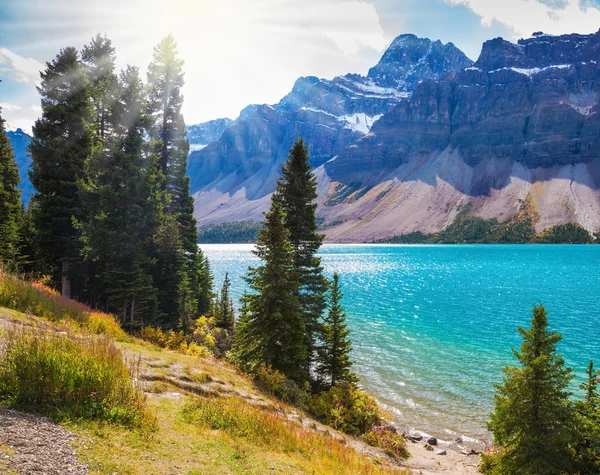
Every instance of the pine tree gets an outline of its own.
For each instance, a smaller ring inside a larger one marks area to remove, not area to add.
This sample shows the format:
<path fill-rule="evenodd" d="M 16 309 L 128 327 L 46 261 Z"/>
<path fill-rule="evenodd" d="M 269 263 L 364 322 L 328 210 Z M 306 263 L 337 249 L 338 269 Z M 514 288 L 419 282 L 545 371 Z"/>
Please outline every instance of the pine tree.
<path fill-rule="evenodd" d="M 228 272 L 226 274 L 222 288 L 217 300 L 218 300 L 216 307 L 215 317 L 216 321 L 216 327 L 224 329 L 231 333 L 232 333 L 235 326 L 235 314 L 233 304 L 230 295 L 230 290 L 231 282 L 228 276 Z"/>
<path fill-rule="evenodd" d="M 168 221 L 162 224 L 164 233 L 161 239 L 170 246 L 164 254 L 161 249 L 157 254 L 158 279 L 154 284 L 159 288 L 170 288 L 168 298 L 161 300 L 161 310 L 172 323 L 181 318 L 184 327 L 189 321 L 190 316 L 198 309 L 198 299 L 202 290 L 199 286 L 198 277 L 202 263 L 197 257 L 197 235 L 196 222 L 193 216 L 194 206 L 189 187 L 189 178 L 186 174 L 189 143 L 186 138 L 185 124 L 181 111 L 183 100 L 180 89 L 184 86 L 183 71 L 183 61 L 177 57 L 177 45 L 170 34 L 160 42 L 154 51 L 153 60 L 148 69 L 149 96 L 154 122 L 150 130 L 158 156 L 158 166 L 164 177 L 162 188 L 168 192 L 169 200 L 167 212 L 175 216 L 175 223 Z M 173 258 L 173 262 L 164 262 L 163 258 Z M 169 223 L 176 224 L 168 229 L 165 228 Z M 183 266 L 180 270 L 177 265 Z"/>
<path fill-rule="evenodd" d="M 590 360 L 588 367 L 586 371 L 586 381 L 580 385 L 580 389 L 584 391 L 585 396 L 584 399 L 585 403 L 589 405 L 594 408 L 600 407 L 600 395 L 598 391 L 599 381 L 599 372 L 595 370 L 594 366 L 594 362 Z"/>
<path fill-rule="evenodd" d="M 81 53 L 82 62 L 87 68 L 87 76 L 90 83 L 88 89 L 93 105 L 93 120 L 96 126 L 95 130 L 97 135 L 102 138 L 108 137 L 111 133 L 112 125 L 111 113 L 117 100 L 115 96 L 117 92 L 117 77 L 115 73 L 115 50 L 110 39 L 103 35 L 98 34 L 92 38 L 89 45 L 84 46 Z"/>
<path fill-rule="evenodd" d="M 99 140 L 102 150 L 92 155 L 86 163 L 86 180 L 82 184 L 82 196 L 86 199 L 89 216 L 81 225 L 85 253 L 88 259 L 95 263 L 101 301 L 106 309 L 119 315 L 125 323 L 151 319 L 156 313 L 156 300 L 152 280 L 153 265 L 150 256 L 150 249 L 156 226 L 153 205 L 154 196 L 158 191 L 152 177 L 155 165 L 152 155 L 147 154 L 144 135 L 148 120 L 146 113 L 145 89 L 136 67 L 129 67 L 120 74 L 118 86 L 114 92 L 115 99 L 110 111 L 104 112 L 111 117 L 111 121 L 105 120 L 104 128 L 110 124 L 111 134 L 106 133 Z"/>
<path fill-rule="evenodd" d="M 595 370 L 593 361 L 590 361 L 586 373 L 586 381 L 580 385 L 580 389 L 584 391 L 584 400 L 576 402 L 575 411 L 577 416 L 578 440 L 575 450 L 576 466 L 577 472 L 583 474 L 600 473 L 600 395 L 598 390 L 600 373 Z"/>
<path fill-rule="evenodd" d="M 327 386 L 334 386 L 341 381 L 353 384 L 359 381 L 351 370 L 352 364 L 350 357 L 352 344 L 349 338 L 350 331 L 347 327 L 345 312 L 340 302 L 343 295 L 340 290 L 339 277 L 336 272 L 333 277 L 328 315 L 325 318 L 320 330 L 320 343 L 318 347 L 318 353 L 316 369 L 319 379 L 326 380 Z"/>
<path fill-rule="evenodd" d="M 299 298 L 303 311 L 306 328 L 306 334 L 305 339 L 310 359 L 315 349 L 315 341 L 322 315 L 326 305 L 326 295 L 328 284 L 324 276 L 320 258 L 316 254 L 324 239 L 324 235 L 317 233 L 318 226 L 315 215 L 317 206 L 316 179 L 312 172 L 307 149 L 302 140 L 298 139 L 290 151 L 286 164 L 282 168 L 282 176 L 279 180 L 276 192 L 277 198 L 281 200 L 283 210 L 285 214 L 285 225 L 289 232 L 289 239 L 293 249 L 295 266 L 299 277 L 300 286 L 299 291 Z"/>
<path fill-rule="evenodd" d="M 214 297 L 213 290 L 213 277 L 208 259 L 199 248 L 198 250 L 197 257 L 197 283 L 198 287 L 197 312 L 196 312 L 198 316 L 207 315 L 210 311 L 212 301 Z"/>
<path fill-rule="evenodd" d="M 18 187 L 20 180 L 17 166 L 12 147 L 5 131 L 5 120 L 0 116 L 0 264 L 13 268 L 19 264 L 20 259 L 19 238 L 19 228 L 22 212 L 22 206 Z"/>
<path fill-rule="evenodd" d="M 549 330 L 545 308 L 541 305 L 533 309 L 533 317 L 530 330 L 518 327 L 523 340 L 519 351 L 512 350 L 519 362 L 520 367 L 505 367 L 504 383 L 496 386 L 495 408 L 488 426 L 501 450 L 488 464 L 485 473 L 543 475 L 570 473 L 573 465 L 569 447 L 573 440 L 574 419 L 568 386 L 573 377 L 571 368 L 565 367 L 562 357 L 556 353 L 556 346 L 561 339 L 560 334 Z"/>
<path fill-rule="evenodd" d="M 41 94 L 42 116 L 33 126 L 33 137 L 30 147 L 32 162 L 30 174 L 31 181 L 36 190 L 35 199 L 35 225 L 37 230 L 38 256 L 44 271 L 51 276 L 53 285 L 60 287 L 63 295 L 80 297 L 85 293 L 83 278 L 74 279 L 81 261 L 81 251 L 80 232 L 74 224 L 74 219 L 81 222 L 85 216 L 77 182 L 83 177 L 85 160 L 90 154 L 92 146 L 91 110 L 85 69 L 80 63 L 77 52 L 72 46 L 61 50 L 55 59 L 46 65 L 46 70 L 41 73 L 41 84 L 38 90 Z"/>
<path fill-rule="evenodd" d="M 27 274 L 31 274 L 38 270 L 36 254 L 36 244 L 37 234 L 34 223 L 34 218 L 35 212 L 34 208 L 35 204 L 34 200 L 30 200 L 27 209 L 22 209 L 20 214 L 19 225 L 19 270 Z"/>
<path fill-rule="evenodd" d="M 304 321 L 298 297 L 299 282 L 293 259 L 293 250 L 289 241 L 289 233 L 284 224 L 285 217 L 279 201 L 274 198 L 269 212 L 265 215 L 264 228 L 259 231 L 254 253 L 263 261 L 262 265 L 249 269 L 249 274 L 246 279 L 252 292 L 246 295 L 242 300 L 242 310 L 240 320 L 237 326 L 234 346 L 232 351 L 234 360 L 243 368 L 250 370 L 261 364 L 270 365 L 292 380 L 301 383 L 307 380 L 307 351 L 304 338 L 305 332 Z"/>

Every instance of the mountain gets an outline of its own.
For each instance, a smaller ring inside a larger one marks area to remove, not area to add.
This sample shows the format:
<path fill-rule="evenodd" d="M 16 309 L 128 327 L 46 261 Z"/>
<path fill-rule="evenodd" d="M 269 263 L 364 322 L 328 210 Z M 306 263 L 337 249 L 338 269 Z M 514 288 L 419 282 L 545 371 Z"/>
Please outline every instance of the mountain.
<path fill-rule="evenodd" d="M 559 224 L 575 222 L 592 231 L 600 230 L 600 117 L 598 111 L 600 96 L 600 32 L 590 35 L 551 36 L 541 33 L 514 43 L 498 38 L 485 42 L 479 59 L 473 65 L 452 46 L 404 35 L 395 40 L 366 78 L 349 75 L 329 81 L 300 79 L 291 94 L 275 107 L 258 107 L 272 122 L 282 114 L 282 103 L 295 110 L 293 134 L 304 136 L 310 145 L 319 185 L 319 218 L 329 241 L 366 241 L 415 232 L 434 233 L 449 227 L 466 208 L 472 216 L 506 222 L 527 210 L 531 211 L 537 232 Z M 260 214 L 268 205 L 268 193 L 273 188 L 275 170 L 287 150 L 289 137 L 274 138 L 250 134 L 243 136 L 237 124 L 197 155 L 196 165 L 204 176 L 195 179 L 196 215 L 201 225 L 261 218 Z M 333 89 L 351 81 L 354 92 L 368 84 L 386 93 L 387 105 L 380 92 L 368 114 L 362 103 L 356 110 L 370 117 L 382 114 L 367 127 L 369 132 L 346 137 L 338 133 L 349 103 L 356 104 L 353 93 L 331 101 Z M 307 133 L 323 124 L 336 129 L 337 146 L 323 149 L 321 137 Z M 332 116 L 329 124 L 322 123 L 324 113 L 301 117 L 299 111 L 310 109 L 326 110 Z M 257 145 L 250 154 L 235 148 L 233 138 L 245 145 Z M 261 173 L 262 189 L 251 177 Z"/>
<path fill-rule="evenodd" d="M 187 133 L 187 137 L 190 143 L 190 151 L 200 150 L 210 143 L 218 140 L 224 131 L 234 123 L 233 119 L 225 118 L 221 118 L 197 124 L 186 126 Z"/>
<path fill-rule="evenodd" d="M 600 229 L 600 117 L 598 113 L 600 94 L 600 32 L 592 35 L 575 35 L 552 36 L 540 34 L 515 44 L 499 38 L 486 42 L 477 62 L 451 78 L 424 82 L 418 86 L 409 101 L 404 101 L 378 121 L 371 133 L 327 163 L 321 173 L 321 182 L 329 184 L 330 195 L 322 197 L 321 216 L 329 239 L 369 240 L 417 231 L 432 233 L 447 228 L 465 207 L 469 207 L 472 216 L 504 222 L 525 211 L 530 205 L 535 215 L 535 230 L 539 232 L 552 226 L 572 222 L 578 223 L 591 232 Z M 332 196 L 343 197 L 333 203 Z"/>
<path fill-rule="evenodd" d="M 196 216 L 200 225 L 248 219 L 260 219 L 264 199 L 274 190 L 280 167 L 297 137 L 303 137 L 308 145 L 313 167 L 319 167 L 369 132 L 373 124 L 383 115 L 410 96 L 420 81 L 438 78 L 461 70 L 473 63 L 453 45 L 419 38 L 413 35 L 402 35 L 394 40 L 377 65 L 369 70 L 367 76 L 350 74 L 329 80 L 303 76 L 297 80 L 291 92 L 274 105 L 251 105 L 244 109 L 235 123 L 224 131 L 219 140 L 191 153 L 188 162 L 188 173 L 191 178 L 191 190 L 195 195 Z M 240 203 L 246 203 L 247 207 L 237 208 Z"/>
<path fill-rule="evenodd" d="M 31 195 L 34 191 L 33 187 L 29 179 L 28 172 L 31 163 L 31 159 L 28 153 L 28 147 L 32 139 L 32 137 L 19 128 L 14 131 L 7 131 L 7 135 L 12 146 L 19 170 L 19 173 L 21 180 L 19 187 L 22 191 L 22 199 L 26 207 Z"/>

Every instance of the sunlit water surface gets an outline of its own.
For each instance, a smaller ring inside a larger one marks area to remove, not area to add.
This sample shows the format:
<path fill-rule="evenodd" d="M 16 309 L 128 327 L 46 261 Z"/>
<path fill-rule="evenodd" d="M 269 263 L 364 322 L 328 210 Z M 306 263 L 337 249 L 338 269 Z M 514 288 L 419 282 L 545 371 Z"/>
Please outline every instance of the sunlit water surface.
<path fill-rule="evenodd" d="M 364 387 L 407 428 L 414 428 L 449 439 L 458 435 L 489 440 L 485 425 L 493 403 L 494 383 L 502 380 L 502 366 L 515 363 L 510 349 L 521 344 L 516 325 L 528 326 L 532 307 L 541 302 L 546 306 L 552 327 L 564 335 L 559 348 L 569 365 L 576 369 L 578 376 L 573 385 L 575 390 L 590 359 L 600 360 L 600 246 L 552 245 L 467 245 L 457 246 L 325 245 L 320 252 L 327 275 L 339 273 L 345 296 L 343 300 L 352 334 L 355 368 Z M 242 278 L 249 267 L 261 262 L 251 253 L 252 245 L 201 245 L 210 260 L 218 289 L 227 271 L 232 281 L 232 294 L 238 300 L 247 286 Z"/>

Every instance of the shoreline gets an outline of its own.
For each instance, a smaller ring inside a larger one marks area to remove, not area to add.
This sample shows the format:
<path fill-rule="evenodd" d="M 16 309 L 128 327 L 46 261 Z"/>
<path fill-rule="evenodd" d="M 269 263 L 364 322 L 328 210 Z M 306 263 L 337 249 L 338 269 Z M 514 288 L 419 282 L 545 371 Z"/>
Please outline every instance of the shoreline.
<path fill-rule="evenodd" d="M 461 452 L 460 445 L 455 443 L 447 444 L 442 442 L 435 446 L 432 446 L 433 451 L 426 448 L 425 439 L 418 441 L 407 440 L 407 446 L 410 456 L 402 465 L 411 470 L 416 474 L 423 475 L 437 475 L 441 474 L 454 475 L 473 475 L 478 473 L 477 468 L 480 461 L 480 455 L 466 455 Z M 446 454 L 441 456 L 436 453 L 440 450 L 445 450 Z"/>

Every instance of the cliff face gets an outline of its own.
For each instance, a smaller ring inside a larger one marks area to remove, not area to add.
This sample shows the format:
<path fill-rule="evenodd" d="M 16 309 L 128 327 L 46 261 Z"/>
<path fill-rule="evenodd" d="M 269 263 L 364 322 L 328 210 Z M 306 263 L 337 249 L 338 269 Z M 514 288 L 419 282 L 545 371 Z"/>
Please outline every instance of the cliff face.
<path fill-rule="evenodd" d="M 296 138 L 303 137 L 308 146 L 313 166 L 318 167 L 369 132 L 372 126 L 381 116 L 410 95 L 419 81 L 458 71 L 473 63 L 452 44 L 445 45 L 410 35 L 402 35 L 395 40 L 377 65 L 365 76 L 350 74 L 329 80 L 312 77 L 304 77 L 297 80 L 291 92 L 275 105 L 252 105 L 243 110 L 234 124 L 224 131 L 220 139 L 190 155 L 188 172 L 191 178 L 191 188 L 197 199 L 197 216 L 201 225 L 216 222 L 206 216 L 214 207 L 213 198 L 222 194 L 232 195 L 242 191 L 247 199 L 259 199 L 273 192 L 279 170 Z"/>
<path fill-rule="evenodd" d="M 323 175 L 339 189 L 350 187 L 370 190 L 360 197 L 352 196 L 328 208 L 324 200 L 321 211 L 331 239 L 369 239 L 414 231 L 435 232 L 450 224 L 461 207 L 470 202 L 476 215 L 503 221 L 518 213 L 526 196 L 532 197 L 538 213 L 537 230 L 574 220 L 593 232 L 600 228 L 599 188 L 600 184 L 600 32 L 593 35 L 538 36 L 514 44 L 498 39 L 485 42 L 479 61 L 452 77 L 418 84 L 410 100 L 403 101 L 380 119 L 369 134 L 325 164 Z M 386 193 L 373 202 L 373 192 Z"/>
<path fill-rule="evenodd" d="M 372 134 L 358 142 L 356 146 L 343 151 L 326 168 L 331 179 L 340 180 L 368 169 L 384 173 L 400 166 L 414 153 L 429 153 L 450 147 L 458 152 L 468 165 L 475 166 L 483 161 L 501 158 L 517 161 L 530 168 L 588 162 L 600 154 L 600 116 L 596 113 L 600 96 L 600 34 L 587 36 L 573 35 L 562 37 L 540 36 L 514 44 L 498 39 L 484 43 L 481 56 L 474 66 L 465 69 L 452 78 L 436 81 L 428 81 L 418 85 L 410 100 L 404 101 L 386 115 L 373 127 Z"/>
<path fill-rule="evenodd" d="M 576 221 L 591 231 L 600 230 L 600 32 L 590 35 L 549 36 L 540 33 L 514 44 L 499 38 L 484 43 L 480 59 L 472 65 L 455 47 L 406 35 L 397 38 L 366 78 L 350 75 L 326 81 L 305 77 L 274 109 L 267 106 L 251 110 L 255 121 L 258 109 L 266 119 L 262 125 L 264 133 L 255 134 L 250 128 L 229 135 L 229 145 L 205 161 L 201 172 L 229 174 L 226 186 L 217 186 L 208 177 L 196 195 L 199 224 L 248 219 L 259 220 L 275 182 L 278 167 L 295 137 L 302 134 L 310 145 L 319 180 L 319 214 L 329 241 L 366 241 L 414 231 L 435 232 L 447 227 L 468 202 L 473 215 L 505 221 L 520 212 L 525 201 L 530 199 L 537 213 L 536 229 L 540 231 L 553 225 Z M 354 113 L 378 118 L 366 130 L 352 134 L 347 124 L 340 128 L 340 117 Z M 262 176 L 254 188 L 231 178 L 241 168 Z M 367 86 L 378 94 L 357 94 Z M 312 131 L 330 126 L 331 135 Z M 247 143 L 251 143 L 252 158 L 245 157 Z M 276 117 L 280 114 L 296 126 L 292 127 Z M 226 146 L 221 141 L 206 148 Z M 239 155 L 230 153 L 239 144 Z M 222 160 L 226 153 L 235 160 Z"/>

